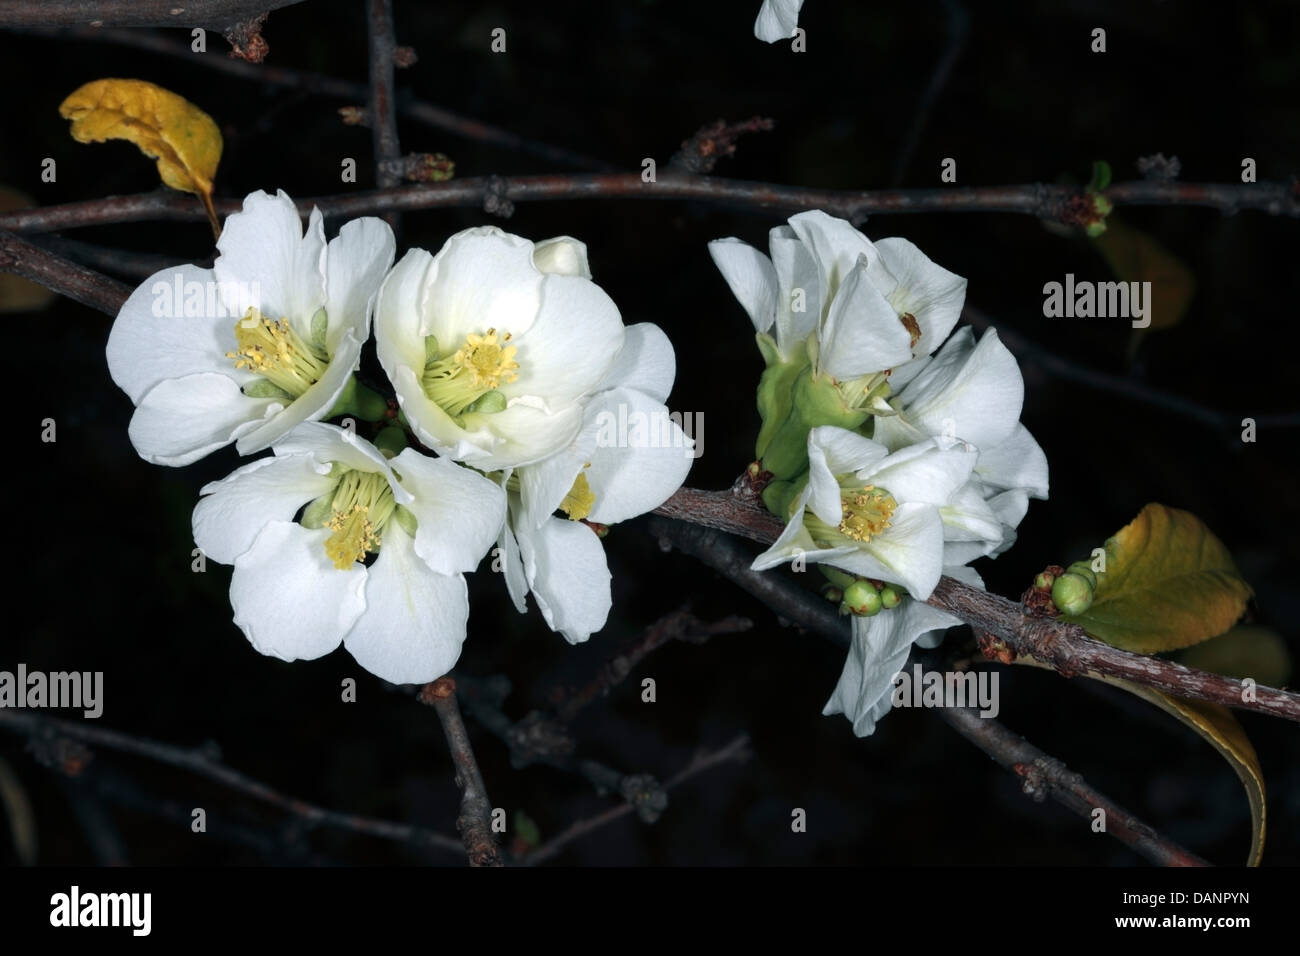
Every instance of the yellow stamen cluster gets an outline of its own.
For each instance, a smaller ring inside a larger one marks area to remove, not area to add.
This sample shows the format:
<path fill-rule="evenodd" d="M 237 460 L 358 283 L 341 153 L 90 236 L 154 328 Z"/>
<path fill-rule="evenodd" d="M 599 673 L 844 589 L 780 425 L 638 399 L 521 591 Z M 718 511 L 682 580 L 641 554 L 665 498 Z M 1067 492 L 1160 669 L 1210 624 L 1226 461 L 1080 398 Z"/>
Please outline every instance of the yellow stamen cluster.
<path fill-rule="evenodd" d="M 464 344 L 452 354 L 432 360 L 426 366 L 423 378 L 424 389 L 428 397 L 453 417 L 457 417 L 484 395 L 518 379 L 520 365 L 513 360 L 518 348 L 506 344 L 512 338 L 510 333 L 499 336 L 495 328 L 489 328 L 485 335 L 468 334 Z"/>
<path fill-rule="evenodd" d="M 396 509 L 396 504 L 385 476 L 375 473 L 349 470 L 341 477 L 331 504 L 331 515 L 324 525 L 333 532 L 325 541 L 325 551 L 338 570 L 348 570 L 357 562 L 363 560 L 368 552 L 378 552 L 381 546 L 382 532 Z"/>
<path fill-rule="evenodd" d="M 247 369 L 258 374 L 295 398 L 304 393 L 323 376 L 328 366 L 328 357 L 313 348 L 298 335 L 287 319 L 272 320 L 265 317 L 256 309 L 250 308 L 244 318 L 235 324 L 236 351 L 226 353 L 226 357 L 233 360 L 236 368 Z"/>
<path fill-rule="evenodd" d="M 571 488 L 559 505 L 560 510 L 564 511 L 572 521 L 583 520 L 589 516 L 595 502 L 595 495 L 590 487 L 584 470 L 578 474 Z M 590 462 L 583 466 L 588 467 Z"/>
<path fill-rule="evenodd" d="M 841 495 L 842 507 L 842 517 L 838 527 L 840 533 L 855 541 L 866 542 L 891 526 L 891 518 L 898 505 L 893 496 L 883 489 L 876 489 L 874 485 L 867 485 L 861 489 L 844 491 Z"/>

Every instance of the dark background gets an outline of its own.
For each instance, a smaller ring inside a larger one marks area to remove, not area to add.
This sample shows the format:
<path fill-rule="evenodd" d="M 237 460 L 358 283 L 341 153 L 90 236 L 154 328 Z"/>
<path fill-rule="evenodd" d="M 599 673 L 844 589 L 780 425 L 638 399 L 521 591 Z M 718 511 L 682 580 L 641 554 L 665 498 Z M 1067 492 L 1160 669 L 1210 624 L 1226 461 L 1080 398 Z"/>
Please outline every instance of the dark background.
<path fill-rule="evenodd" d="M 61 300 L 41 313 L 4 316 L 3 370 L 15 432 L 5 473 L 8 572 L 0 668 L 104 670 L 105 726 L 189 746 L 215 740 L 225 761 L 287 793 L 336 809 L 454 830 L 458 794 L 435 715 L 357 667 L 345 652 L 291 665 L 257 655 L 230 621 L 227 567 L 191 573 L 189 515 L 202 484 L 237 467 L 233 448 L 183 470 L 146 465 L 126 440 L 131 403 L 110 381 L 103 353 L 109 318 Z M 929 713 L 899 710 L 863 742 L 844 718 L 819 715 L 841 669 L 842 652 L 820 638 L 781 627 L 773 614 L 684 555 L 661 555 L 639 519 L 606 538 L 616 604 L 607 628 L 579 649 L 548 631 L 536 610 L 519 617 L 491 572 L 471 576 L 471 631 L 458 669 L 512 680 L 509 714 L 521 718 L 555 681 L 582 682 L 648 623 L 690 601 L 704 618 L 739 612 L 755 620 L 751 633 L 662 649 L 574 725 L 580 753 L 627 771 L 672 776 L 697 749 L 750 733 L 755 759 L 714 769 L 674 791 L 668 811 L 651 827 L 629 816 L 574 844 L 557 860 L 573 864 L 1138 863 L 1140 858 L 1055 803 L 1032 803 L 1011 776 Z M 647 155 L 664 165 L 683 139 L 709 120 L 772 116 L 776 130 L 746 138 L 718 175 L 815 187 L 886 187 L 948 32 L 945 5 L 807 0 L 807 53 L 752 37 L 759 1 L 629 0 L 611 4 L 397 3 L 398 42 L 415 47 L 420 62 L 397 75 L 400 89 L 464 114 L 637 171 Z M 937 187 L 941 158 L 957 158 L 959 185 L 1085 181 L 1093 159 L 1108 159 L 1120 180 L 1134 178 L 1139 155 L 1178 155 L 1186 181 L 1238 182 L 1242 157 L 1255 157 L 1261 180 L 1285 180 L 1297 171 L 1297 24 L 1294 4 L 1045 2 L 969 5 L 966 45 L 924 125 L 900 184 Z M 1183 323 L 1135 342 L 1126 322 L 1046 320 L 1040 312 L 1045 281 L 1112 277 L 1088 239 L 1058 235 L 1030 216 L 995 213 L 872 217 L 868 236 L 904 235 L 969 282 L 968 301 L 1026 339 L 1082 366 L 1123 375 L 1237 416 L 1295 412 L 1297 221 L 1192 208 L 1120 209 L 1118 217 L 1156 237 L 1195 272 L 1199 290 Z M 993 592 L 1016 596 L 1044 565 L 1085 555 L 1153 500 L 1196 512 L 1226 542 L 1257 593 L 1255 616 L 1298 650 L 1296 428 L 1261 428 L 1255 445 L 1165 410 L 1061 381 L 1028 361 L 1025 420 L 1051 462 L 1052 500 L 1032 503 L 1016 548 L 979 568 Z M 227 138 L 217 195 L 283 188 L 296 198 L 372 187 L 370 131 L 340 123 L 337 101 L 218 75 L 201 64 L 101 43 L 0 34 L 0 84 L 6 92 L 0 182 L 49 204 L 156 189 L 156 172 L 129 144 L 77 145 L 56 107 L 77 85 L 106 75 L 144 78 L 183 94 L 215 117 Z M 588 242 L 594 275 L 631 321 L 659 322 L 676 344 L 679 372 L 670 407 L 705 415 L 704 449 L 687 482 L 724 488 L 752 457 L 759 358 L 748 321 L 709 260 L 706 241 L 734 234 L 763 248 L 777 218 L 698 204 L 609 200 L 521 204 L 507 223 L 474 209 L 406 213 L 401 244 L 437 249 L 453 231 L 492 221 L 533 240 L 566 233 Z M 288 826 L 286 816 L 187 773 L 102 749 L 75 781 L 40 767 L 19 737 L 2 735 L 0 750 L 36 803 L 42 863 L 397 863 L 431 857 L 372 837 Z M 1233 772 L 1207 745 L 1164 715 L 1115 691 L 1045 673 L 1002 668 L 1002 720 L 1171 837 L 1215 862 L 1239 864 L 1249 844 L 1248 806 Z M 366 81 L 364 4 L 309 2 L 270 14 L 268 62 Z M 469 722 L 493 804 L 535 819 L 543 838 L 616 803 L 577 778 L 548 768 L 511 769 L 505 747 Z M 1300 863 L 1300 782 L 1295 725 L 1243 714 L 1270 788 L 1267 864 Z M 445 151 L 463 176 L 570 170 L 401 120 L 403 151 Z M 75 238 L 198 262 L 212 253 L 207 225 L 197 222 L 79 229 Z M 209 833 L 191 834 L 188 809 L 207 808 Z M 339 184 L 341 158 L 357 158 L 358 184 Z M 508 29 L 508 54 L 488 52 L 493 27 Z M 641 677 L 657 679 L 658 703 L 640 703 Z M 1093 27 L 1107 28 L 1108 53 L 1089 52 Z M 39 442 L 40 419 L 57 420 L 58 443 Z M 808 810 L 808 833 L 790 832 L 791 808 Z M 40 161 L 57 158 L 58 182 L 40 183 Z M 359 702 L 340 702 L 343 678 L 357 678 Z M 206 58 L 225 57 L 226 43 L 210 32 Z M 15 859 L 4 829 L 0 861 Z"/>

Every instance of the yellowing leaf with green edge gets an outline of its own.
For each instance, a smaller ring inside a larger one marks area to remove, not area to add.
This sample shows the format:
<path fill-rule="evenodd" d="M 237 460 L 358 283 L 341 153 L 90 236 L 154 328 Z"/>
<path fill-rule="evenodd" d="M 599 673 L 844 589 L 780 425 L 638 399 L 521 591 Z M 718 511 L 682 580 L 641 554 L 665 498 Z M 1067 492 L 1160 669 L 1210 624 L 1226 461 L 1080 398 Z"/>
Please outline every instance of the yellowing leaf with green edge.
<path fill-rule="evenodd" d="M 1105 571 L 1098 572 L 1094 600 L 1089 608 L 1081 614 L 1062 615 L 1060 620 L 1079 625 L 1096 638 L 1129 651 L 1148 654 L 1184 648 L 1226 632 L 1240 618 L 1253 591 L 1237 570 L 1227 549 L 1199 518 L 1188 512 L 1153 503 L 1147 505 L 1135 519 L 1105 543 Z"/>
<path fill-rule="evenodd" d="M 1246 792 L 1251 813 L 1252 835 L 1247 866 L 1257 866 L 1261 859 L 1266 831 L 1266 795 L 1262 771 L 1255 751 L 1243 729 L 1229 710 L 1216 704 L 1171 696 L 1145 686 L 1087 670 L 1084 676 L 1122 689 L 1155 705 L 1194 730 L 1223 756 L 1239 777 Z M 1049 666 L 1031 657 L 1021 655 L 1016 663 L 1052 670 Z"/>
<path fill-rule="evenodd" d="M 1187 666 L 1240 679 L 1252 678 L 1258 685 L 1280 688 L 1286 685 L 1292 670 L 1291 657 L 1285 642 L 1280 635 L 1266 627 L 1245 624 L 1234 627 L 1226 633 L 1178 653 L 1175 659 Z"/>
<path fill-rule="evenodd" d="M 164 184 L 174 189 L 195 194 L 202 200 L 216 235 L 221 231 L 212 200 L 213 183 L 222 152 L 223 142 L 218 126 L 210 116 L 186 99 L 168 90 L 142 80 L 106 78 L 87 83 L 68 96 L 59 106 L 60 114 L 71 121 L 71 134 L 77 141 L 85 143 L 122 139 L 132 142 L 146 155 L 156 160 L 159 174 Z"/>
<path fill-rule="evenodd" d="M 1146 331 L 1169 328 L 1179 323 L 1187 312 L 1196 291 L 1195 276 L 1191 269 L 1152 236 L 1126 224 L 1113 216 L 1108 217 L 1106 230 L 1094 239 L 1097 249 L 1118 279 L 1127 282 L 1150 282 L 1150 300 L 1145 303 L 1150 324 Z"/>

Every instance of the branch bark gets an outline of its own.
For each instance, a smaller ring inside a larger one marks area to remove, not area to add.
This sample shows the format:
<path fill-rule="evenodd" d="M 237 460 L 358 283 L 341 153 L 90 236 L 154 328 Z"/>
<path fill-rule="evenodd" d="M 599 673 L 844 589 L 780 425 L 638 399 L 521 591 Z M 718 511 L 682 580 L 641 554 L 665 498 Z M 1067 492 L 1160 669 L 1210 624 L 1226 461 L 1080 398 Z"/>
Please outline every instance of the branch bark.
<path fill-rule="evenodd" d="M 489 176 L 310 198 L 299 202 L 304 218 L 314 204 L 327 216 L 338 217 L 456 207 L 483 207 L 486 203 L 608 199 L 645 200 L 689 200 L 736 207 L 753 212 L 787 214 L 816 208 L 858 224 L 872 214 L 978 212 L 1016 213 L 1078 225 L 1078 214 L 1073 210 L 1085 193 L 1078 187 L 1036 184 L 936 189 L 862 190 L 821 189 L 665 172 L 654 183 L 643 182 L 639 173 L 549 174 L 512 177 Z M 198 221 L 207 218 L 202 208 L 186 195 L 161 191 L 9 212 L 0 216 L 0 230 L 19 232 L 46 231 L 101 224 L 146 221 Z M 1202 206 L 1228 213 L 1251 209 L 1277 216 L 1300 217 L 1300 194 L 1295 183 L 1215 184 L 1141 182 L 1115 184 L 1104 194 L 1116 205 L 1157 205 Z M 219 200 L 215 206 L 222 214 L 239 211 L 239 200 Z"/>
<path fill-rule="evenodd" d="M 456 698 L 456 684 L 452 678 L 443 677 L 425 686 L 418 695 L 420 701 L 433 707 L 442 725 L 456 771 L 456 782 L 462 793 L 461 809 L 457 824 L 470 865 L 474 867 L 498 867 L 502 865 L 501 853 L 492 829 L 493 809 L 464 724 Z"/>
<path fill-rule="evenodd" d="M 370 59 L 369 116 L 372 133 L 376 178 L 379 188 L 390 188 L 398 185 L 402 179 L 385 164 L 400 158 L 394 95 L 395 69 L 394 62 L 395 40 L 391 0 L 367 0 L 367 14 Z M 391 227 L 396 229 L 398 218 L 396 213 L 389 212 L 385 217 Z"/>
<path fill-rule="evenodd" d="M 303 0 L 186 0 L 183 4 L 171 0 L 5 0 L 0 0 L 0 28 L 67 26 L 112 27 L 173 27 L 190 28 L 199 26 L 224 32 L 274 10 L 294 5 Z"/>
<path fill-rule="evenodd" d="M 1159 865 L 1201 865 L 1203 861 L 1171 840 L 1165 838 L 1085 782 L 1082 777 L 991 719 L 980 717 L 977 710 L 964 713 L 944 708 L 939 712 L 947 722 L 1001 764 L 1024 778 L 1024 791 L 1036 800 L 1048 795 L 1087 820 L 1098 807 L 1107 812 L 1107 832 Z M 844 648 L 851 640 L 850 625 L 831 604 L 777 574 L 751 570 L 752 554 L 718 530 L 655 518 L 650 527 L 665 550 L 674 547 L 702 561 L 763 602 L 790 623 L 823 636 Z"/>
<path fill-rule="evenodd" d="M 72 754 L 57 745 L 62 741 L 72 740 L 139 756 L 185 770 L 218 782 L 238 792 L 285 811 L 307 824 L 328 826 L 420 847 L 460 850 L 460 841 L 424 828 L 333 811 L 280 793 L 269 786 L 219 762 L 205 748 L 184 748 L 109 729 L 6 709 L 0 711 L 0 727 L 25 736 L 52 751 L 69 753 L 62 770 L 75 777 L 91 755 L 83 749 Z"/>
<path fill-rule="evenodd" d="M 114 317 L 131 292 L 131 287 L 41 248 L 12 233 L 0 231 L 0 272 L 10 272 L 31 280 L 51 290 Z"/>

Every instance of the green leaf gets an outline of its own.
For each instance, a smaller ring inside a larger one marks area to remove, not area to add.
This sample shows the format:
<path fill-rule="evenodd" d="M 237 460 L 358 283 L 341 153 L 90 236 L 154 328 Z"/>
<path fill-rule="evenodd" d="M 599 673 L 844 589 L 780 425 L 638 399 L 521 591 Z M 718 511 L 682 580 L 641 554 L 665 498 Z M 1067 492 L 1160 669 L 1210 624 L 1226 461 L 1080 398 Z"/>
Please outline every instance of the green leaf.
<path fill-rule="evenodd" d="M 1188 512 L 1152 503 L 1105 544 L 1105 568 L 1097 573 L 1098 582 L 1093 603 L 1084 613 L 1061 616 L 1061 620 L 1079 625 L 1096 638 L 1129 651 L 1148 654 L 1184 648 L 1224 633 L 1240 618 L 1253 591 L 1236 569 L 1228 550 L 1196 516 Z"/>
<path fill-rule="evenodd" d="M 1103 160 L 1093 161 L 1091 180 L 1087 190 L 1091 192 L 1099 192 L 1106 189 L 1110 185 L 1112 178 L 1112 171 L 1109 163 Z"/>
<path fill-rule="evenodd" d="M 540 831 L 536 822 L 522 810 L 517 810 L 514 817 L 514 830 L 519 839 L 529 847 L 535 847 L 541 843 Z"/>
<path fill-rule="evenodd" d="M 1286 684 L 1291 674 L 1292 662 L 1285 642 L 1277 633 L 1268 628 L 1254 625 L 1237 625 L 1226 633 L 1178 653 L 1176 660 L 1187 666 L 1240 679 L 1250 678 L 1260 685 L 1280 688 Z"/>

